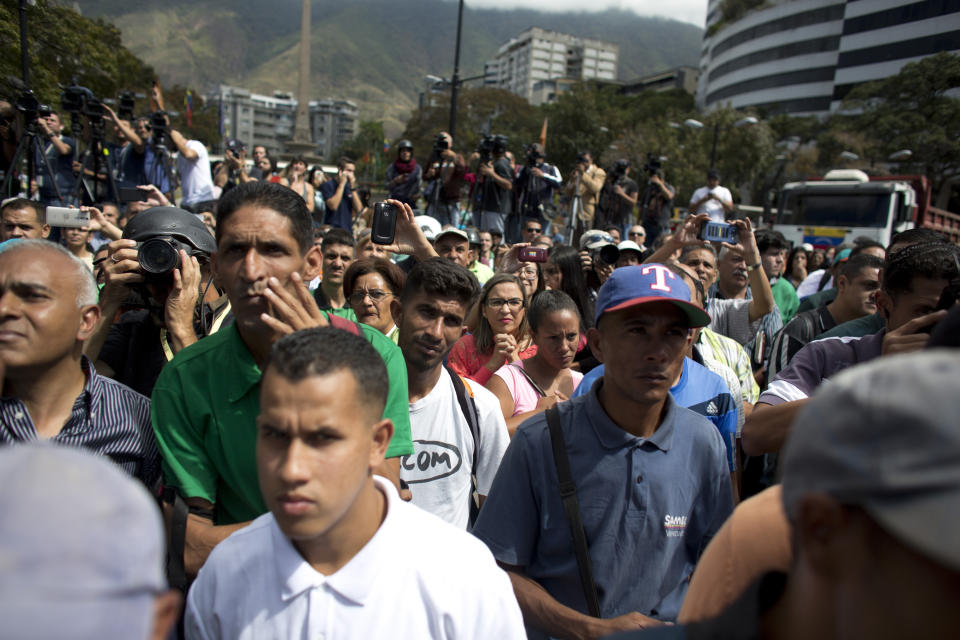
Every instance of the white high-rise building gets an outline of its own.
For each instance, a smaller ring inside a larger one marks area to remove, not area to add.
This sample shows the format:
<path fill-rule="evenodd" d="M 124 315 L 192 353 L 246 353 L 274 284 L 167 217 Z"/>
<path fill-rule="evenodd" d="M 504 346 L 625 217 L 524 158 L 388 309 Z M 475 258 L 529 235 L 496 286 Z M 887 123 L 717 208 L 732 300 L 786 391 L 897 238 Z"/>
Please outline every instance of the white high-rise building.
<path fill-rule="evenodd" d="M 484 69 L 484 85 L 508 90 L 536 103 L 542 93 L 533 91 L 537 83 L 561 79 L 617 81 L 619 45 L 598 40 L 577 37 L 572 35 L 531 27 L 500 47 L 495 58 L 486 63 Z"/>
<path fill-rule="evenodd" d="M 859 84 L 896 75 L 906 64 L 943 51 L 960 52 L 960 9 L 956 3 L 939 0 L 767 0 L 762 7 L 726 21 L 723 17 L 724 0 L 709 0 L 705 32 L 701 52 L 697 102 L 699 107 L 708 110 L 727 104 L 735 108 L 760 107 L 771 113 L 802 115 L 825 115 L 838 109 L 847 93 Z"/>

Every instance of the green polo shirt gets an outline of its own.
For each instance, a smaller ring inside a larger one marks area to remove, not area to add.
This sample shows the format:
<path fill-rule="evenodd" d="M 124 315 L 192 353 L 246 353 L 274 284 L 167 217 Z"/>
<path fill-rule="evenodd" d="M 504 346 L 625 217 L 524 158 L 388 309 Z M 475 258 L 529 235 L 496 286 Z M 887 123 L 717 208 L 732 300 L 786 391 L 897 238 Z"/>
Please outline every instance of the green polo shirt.
<path fill-rule="evenodd" d="M 772 293 L 778 308 L 780 311 L 784 326 L 791 320 L 796 313 L 800 303 L 794 286 L 785 278 L 781 277 L 776 280 L 771 286 Z"/>
<path fill-rule="evenodd" d="M 202 498 L 216 505 L 214 523 L 220 525 L 248 521 L 268 511 L 259 489 L 255 453 L 261 372 L 240 336 L 234 323 L 182 350 L 163 369 L 152 394 L 151 418 L 162 460 L 165 484 L 176 487 L 184 496 Z M 401 351 L 390 339 L 371 327 L 361 325 L 363 335 L 384 359 L 390 382 L 384 417 L 393 420 L 395 432 L 387 451 L 387 458 L 413 454 L 410 429 L 406 367 Z"/>

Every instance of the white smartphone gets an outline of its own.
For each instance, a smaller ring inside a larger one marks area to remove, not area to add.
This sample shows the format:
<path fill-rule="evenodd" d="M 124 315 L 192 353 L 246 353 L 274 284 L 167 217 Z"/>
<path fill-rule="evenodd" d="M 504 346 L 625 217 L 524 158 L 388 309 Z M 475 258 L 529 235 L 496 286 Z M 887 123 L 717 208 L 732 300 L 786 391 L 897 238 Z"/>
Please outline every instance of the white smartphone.
<path fill-rule="evenodd" d="M 51 206 L 46 208 L 46 222 L 51 226 L 62 227 L 79 228 L 88 227 L 90 223 L 90 219 L 89 212 L 74 208 L 60 207 L 55 207 Z"/>

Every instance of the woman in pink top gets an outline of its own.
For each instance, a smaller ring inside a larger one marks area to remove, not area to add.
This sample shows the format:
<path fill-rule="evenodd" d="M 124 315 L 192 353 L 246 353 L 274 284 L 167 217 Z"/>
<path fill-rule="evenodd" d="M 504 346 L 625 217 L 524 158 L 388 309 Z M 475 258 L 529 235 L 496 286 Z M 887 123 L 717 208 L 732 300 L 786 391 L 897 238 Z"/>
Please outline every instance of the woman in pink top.
<path fill-rule="evenodd" d="M 520 280 L 515 275 L 500 273 L 488 280 L 484 287 L 477 305 L 480 313 L 476 331 L 461 338 L 451 349 L 448 360 L 450 367 L 458 374 L 484 385 L 498 368 L 509 362 L 516 362 L 536 354 L 536 348 L 531 339 L 526 318 L 527 298 Z"/>
<path fill-rule="evenodd" d="M 581 332 L 581 320 L 575 303 L 564 291 L 548 290 L 537 294 L 529 306 L 528 319 L 537 353 L 525 361 L 510 363 L 497 370 L 486 386 L 498 397 L 511 436 L 523 421 L 569 398 L 582 380 L 583 374 L 570 368 L 576 354 Z"/>

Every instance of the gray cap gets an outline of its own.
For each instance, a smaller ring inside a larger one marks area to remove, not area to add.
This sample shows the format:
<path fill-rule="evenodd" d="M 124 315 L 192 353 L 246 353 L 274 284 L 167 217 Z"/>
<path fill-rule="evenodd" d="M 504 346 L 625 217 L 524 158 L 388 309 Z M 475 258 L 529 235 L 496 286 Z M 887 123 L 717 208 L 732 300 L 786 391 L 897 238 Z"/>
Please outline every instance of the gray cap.
<path fill-rule="evenodd" d="M 469 242 L 470 239 L 466 231 L 453 226 L 444 227 L 440 232 L 436 234 L 435 240 L 438 241 L 442 237 L 446 235 L 454 235 L 460 238 Z M 479 235 L 477 239 L 479 240 Z"/>
<path fill-rule="evenodd" d="M 167 589 L 163 572 L 164 546 L 163 529 L 158 507 L 145 488 L 109 460 L 80 449 L 44 443 L 12 446 L 0 449 L 0 565 L 0 618 L 5 638 L 149 638 L 153 626 L 155 597 Z"/>
<path fill-rule="evenodd" d="M 607 245 L 612 245 L 616 246 L 614 239 L 609 233 L 599 230 L 594 229 L 586 232 L 581 236 L 579 244 L 580 250 L 595 249 Z"/>
<path fill-rule="evenodd" d="M 955 350 L 942 349 L 882 358 L 847 370 L 820 387 L 796 419 L 783 454 L 783 500 L 787 514 L 793 519 L 802 496 L 813 493 L 828 494 L 844 504 L 859 505 L 889 533 L 909 547 L 954 570 L 960 569 L 960 547 L 957 536 L 960 526 L 960 396 L 957 392 L 960 375 L 960 354 Z"/>

